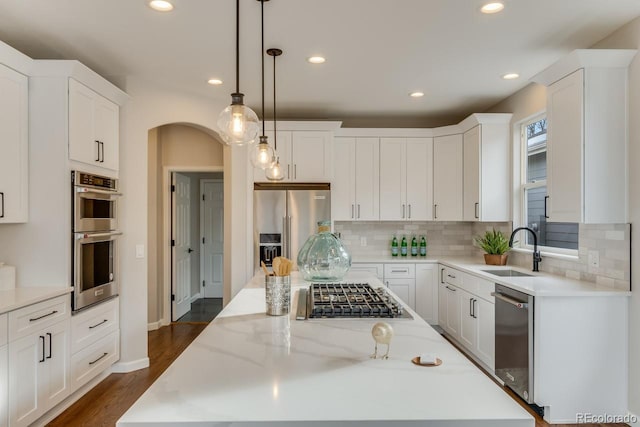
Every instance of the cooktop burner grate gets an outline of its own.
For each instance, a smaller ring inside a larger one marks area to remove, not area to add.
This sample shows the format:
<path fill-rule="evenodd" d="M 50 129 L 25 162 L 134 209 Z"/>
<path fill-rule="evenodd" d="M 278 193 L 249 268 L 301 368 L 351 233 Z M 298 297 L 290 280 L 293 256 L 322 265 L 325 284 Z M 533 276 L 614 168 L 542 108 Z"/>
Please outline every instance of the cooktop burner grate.
<path fill-rule="evenodd" d="M 391 295 L 387 293 L 385 288 L 374 288 L 366 283 L 312 283 L 309 290 L 307 305 L 307 318 L 343 318 L 347 317 L 360 318 L 383 318 L 412 317 L 407 313 L 405 313 L 402 304 L 396 301 Z"/>

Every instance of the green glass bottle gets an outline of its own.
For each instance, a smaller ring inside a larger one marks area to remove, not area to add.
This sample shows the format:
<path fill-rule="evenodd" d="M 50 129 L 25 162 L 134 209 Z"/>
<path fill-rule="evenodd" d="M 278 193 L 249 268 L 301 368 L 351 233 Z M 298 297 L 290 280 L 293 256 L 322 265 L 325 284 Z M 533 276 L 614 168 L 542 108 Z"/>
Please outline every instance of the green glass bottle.
<path fill-rule="evenodd" d="M 398 255 L 398 241 L 396 237 L 397 236 L 394 236 L 391 243 L 391 254 L 393 257 L 397 257 Z"/>
<path fill-rule="evenodd" d="M 426 240 L 424 236 L 422 236 L 420 243 L 420 256 L 425 257 L 426 257 L 427 249 L 427 245 Z"/>
<path fill-rule="evenodd" d="M 411 256 L 414 257 L 418 255 L 418 243 L 416 238 L 415 235 L 412 239 L 411 244 Z"/>
<path fill-rule="evenodd" d="M 406 257 L 407 255 L 407 241 L 405 236 L 403 236 L 401 243 L 401 256 Z"/>

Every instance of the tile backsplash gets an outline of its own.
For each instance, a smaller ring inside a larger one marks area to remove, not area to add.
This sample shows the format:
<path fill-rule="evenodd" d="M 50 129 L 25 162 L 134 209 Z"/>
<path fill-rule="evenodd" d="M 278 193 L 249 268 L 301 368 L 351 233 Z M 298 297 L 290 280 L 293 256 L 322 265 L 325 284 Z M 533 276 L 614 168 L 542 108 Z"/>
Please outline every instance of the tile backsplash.
<path fill-rule="evenodd" d="M 501 231 L 508 236 L 513 228 L 510 222 L 489 223 L 461 222 L 345 222 L 335 221 L 333 231 L 340 233 L 342 240 L 355 260 L 390 256 L 390 240 L 395 234 L 399 239 L 406 235 L 410 243 L 411 236 L 427 236 L 428 257 L 448 256 L 459 257 L 477 257 L 481 263 L 483 251 L 474 245 L 474 237 L 494 228 Z M 552 258 L 544 255 L 539 267 L 540 271 L 595 283 L 602 286 L 623 290 L 630 290 L 630 224 L 580 224 L 578 257 Z M 531 269 L 532 259 L 531 254 L 511 251 L 508 264 Z M 590 252 L 599 259 L 599 267 L 590 266 L 588 262 Z M 360 244 L 366 239 L 366 247 Z"/>

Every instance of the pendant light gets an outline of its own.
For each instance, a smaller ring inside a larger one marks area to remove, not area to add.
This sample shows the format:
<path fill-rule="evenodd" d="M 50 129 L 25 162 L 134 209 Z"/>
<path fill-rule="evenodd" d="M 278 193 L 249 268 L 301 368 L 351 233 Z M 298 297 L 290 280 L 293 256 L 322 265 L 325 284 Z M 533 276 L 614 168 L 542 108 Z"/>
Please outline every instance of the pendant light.
<path fill-rule="evenodd" d="M 255 147 L 251 149 L 250 160 L 254 167 L 264 170 L 271 167 L 275 159 L 275 153 L 268 143 L 268 139 L 265 133 L 265 124 L 264 89 L 265 85 L 264 78 L 265 73 L 264 70 L 264 2 L 270 0 L 256 0 L 261 2 L 261 53 L 262 97 L 261 105 L 262 111 L 262 136 L 260 136 L 260 142 Z"/>
<path fill-rule="evenodd" d="M 274 141 L 274 147 L 277 153 L 277 138 L 276 105 L 276 57 L 281 55 L 283 53 L 281 49 L 272 48 L 267 50 L 267 54 L 273 57 L 273 107 Z M 266 178 L 272 181 L 280 181 L 284 179 L 284 175 L 283 170 L 279 162 L 279 159 L 276 155 L 274 164 L 270 168 L 266 169 Z"/>
<path fill-rule="evenodd" d="M 226 145 L 233 146 L 240 146 L 253 143 L 257 138 L 259 131 L 259 127 L 258 118 L 255 112 L 248 107 L 244 105 L 243 100 L 244 94 L 240 93 L 239 84 L 240 69 L 239 64 L 240 59 L 239 40 L 239 32 L 240 20 L 239 16 L 240 0 L 236 0 L 236 91 L 231 94 L 232 101 L 230 105 L 221 112 L 218 118 L 217 124 L 220 131 L 220 135 Z"/>

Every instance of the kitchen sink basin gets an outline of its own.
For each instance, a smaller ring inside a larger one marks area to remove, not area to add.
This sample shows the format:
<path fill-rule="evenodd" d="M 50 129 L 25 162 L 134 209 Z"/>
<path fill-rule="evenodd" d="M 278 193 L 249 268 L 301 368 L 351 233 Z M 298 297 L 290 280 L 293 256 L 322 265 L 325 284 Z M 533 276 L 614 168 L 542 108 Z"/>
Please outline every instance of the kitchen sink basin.
<path fill-rule="evenodd" d="M 505 277 L 532 277 L 532 275 L 530 274 L 520 272 L 515 270 L 509 269 L 504 269 L 502 270 L 482 270 L 482 271 L 496 276 Z"/>

